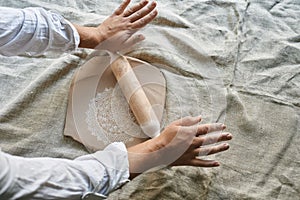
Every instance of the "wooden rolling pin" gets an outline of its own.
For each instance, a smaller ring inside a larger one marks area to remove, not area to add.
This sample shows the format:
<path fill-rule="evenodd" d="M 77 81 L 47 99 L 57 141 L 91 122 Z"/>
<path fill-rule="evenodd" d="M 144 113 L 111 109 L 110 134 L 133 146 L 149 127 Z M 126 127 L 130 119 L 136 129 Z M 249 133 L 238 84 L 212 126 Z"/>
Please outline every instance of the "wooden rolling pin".
<path fill-rule="evenodd" d="M 135 117 L 144 133 L 148 136 L 152 138 L 158 136 L 160 133 L 160 123 L 146 95 L 131 66 L 125 56 L 120 56 L 115 59 L 111 65 L 111 69 L 118 82 L 119 85 Z"/>

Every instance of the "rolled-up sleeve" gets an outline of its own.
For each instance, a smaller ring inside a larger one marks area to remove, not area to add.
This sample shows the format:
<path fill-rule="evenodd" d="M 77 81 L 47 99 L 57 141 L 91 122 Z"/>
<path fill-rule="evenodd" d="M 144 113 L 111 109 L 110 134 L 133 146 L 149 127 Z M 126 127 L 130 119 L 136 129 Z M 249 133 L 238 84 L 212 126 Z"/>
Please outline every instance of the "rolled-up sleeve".
<path fill-rule="evenodd" d="M 0 199 L 16 199 L 20 198 L 25 199 L 89 199 L 90 196 L 104 198 L 112 191 L 116 189 L 128 181 L 129 175 L 128 159 L 126 147 L 123 143 L 113 143 L 103 150 L 95 153 L 79 157 L 73 160 L 54 158 L 26 158 L 14 156 L 0 152 Z"/>
<path fill-rule="evenodd" d="M 40 8 L 31 8 L 19 9 L 4 7 L 0 7 L 0 54 L 8 56 L 28 54 L 26 55 L 40 55 L 47 51 L 58 51 L 62 52 L 74 50 L 78 47 L 80 38 L 78 33 L 74 26 L 67 20 L 57 13 Z"/>

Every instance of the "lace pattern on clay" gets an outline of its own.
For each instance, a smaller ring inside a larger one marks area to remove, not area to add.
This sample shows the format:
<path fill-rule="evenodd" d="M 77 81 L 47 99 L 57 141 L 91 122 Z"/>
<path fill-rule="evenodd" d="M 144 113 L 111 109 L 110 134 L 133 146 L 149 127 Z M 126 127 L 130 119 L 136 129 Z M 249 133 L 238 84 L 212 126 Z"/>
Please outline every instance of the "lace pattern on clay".
<path fill-rule="evenodd" d="M 135 138 L 147 138 L 137 123 L 135 118 L 119 86 L 117 84 L 115 88 L 106 89 L 102 92 L 97 94 L 95 98 L 91 99 L 89 104 L 89 108 L 86 113 L 86 123 L 87 121 L 89 131 L 106 145 L 115 142 L 123 142 L 125 143 L 131 141 Z"/>

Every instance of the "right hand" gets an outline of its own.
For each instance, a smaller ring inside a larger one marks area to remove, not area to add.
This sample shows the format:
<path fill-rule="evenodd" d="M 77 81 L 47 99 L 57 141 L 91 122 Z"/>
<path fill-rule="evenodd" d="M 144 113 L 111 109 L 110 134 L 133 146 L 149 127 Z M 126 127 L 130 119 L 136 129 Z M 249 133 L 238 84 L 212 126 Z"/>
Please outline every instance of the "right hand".
<path fill-rule="evenodd" d="M 221 152 L 229 149 L 229 144 L 226 143 L 222 144 L 217 144 L 220 142 L 230 140 L 232 139 L 232 135 L 227 132 L 222 131 L 227 127 L 221 123 L 206 124 L 200 125 L 197 123 L 201 121 L 201 117 L 186 117 L 172 123 L 162 132 L 160 136 L 163 144 L 166 149 L 166 156 L 177 157 L 179 158 L 175 161 L 170 164 L 173 165 L 185 165 L 203 167 L 214 167 L 219 166 L 218 162 L 214 160 L 208 160 L 200 159 L 200 157 L 209 155 Z"/>
<path fill-rule="evenodd" d="M 223 141 L 231 140 L 233 136 L 229 133 L 222 133 L 226 126 L 220 123 L 207 124 L 201 125 L 197 124 L 201 121 L 201 117 L 185 117 L 172 123 L 168 126 L 165 129 L 158 137 L 150 139 L 145 142 L 139 144 L 128 148 L 129 166 L 131 177 L 133 177 L 142 172 L 153 167 L 161 165 L 167 165 L 178 166 L 185 165 L 201 167 L 215 167 L 220 165 L 216 160 L 208 160 L 200 159 L 200 156 L 204 156 L 213 154 L 227 150 L 229 147 L 228 143 L 222 144 L 216 144 Z M 216 134 L 210 134 L 214 132 Z"/>

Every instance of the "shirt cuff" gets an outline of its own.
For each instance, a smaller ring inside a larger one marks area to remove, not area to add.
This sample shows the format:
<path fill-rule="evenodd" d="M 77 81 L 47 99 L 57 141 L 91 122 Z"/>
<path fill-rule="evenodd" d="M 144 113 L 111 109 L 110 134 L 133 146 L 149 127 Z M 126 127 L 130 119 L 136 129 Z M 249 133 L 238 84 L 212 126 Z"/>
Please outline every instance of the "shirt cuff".
<path fill-rule="evenodd" d="M 107 179 L 99 182 L 99 184 L 90 192 L 84 194 L 82 198 L 85 199 L 90 199 L 92 196 L 103 197 L 103 198 L 111 192 L 117 189 L 129 181 L 129 168 L 128 155 L 126 147 L 123 143 L 119 142 L 115 142 L 107 146 L 103 151 L 99 151 L 91 155 L 103 165 L 105 169 L 105 171 L 103 179 Z"/>
<path fill-rule="evenodd" d="M 80 41 L 80 36 L 77 30 L 71 22 L 65 19 L 64 19 L 69 25 L 71 28 L 73 32 L 74 42 L 75 48 L 74 48 L 75 50 L 78 49 Z"/>

